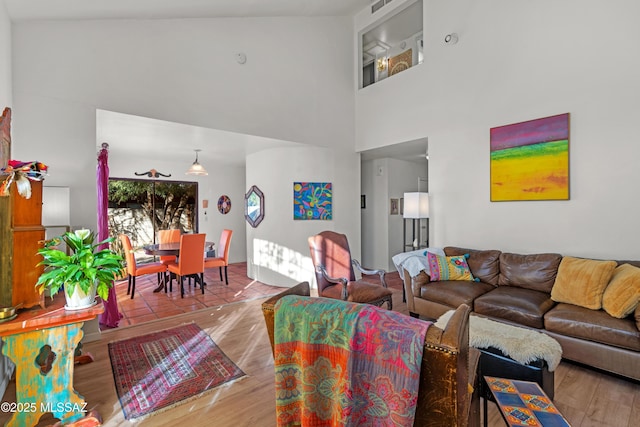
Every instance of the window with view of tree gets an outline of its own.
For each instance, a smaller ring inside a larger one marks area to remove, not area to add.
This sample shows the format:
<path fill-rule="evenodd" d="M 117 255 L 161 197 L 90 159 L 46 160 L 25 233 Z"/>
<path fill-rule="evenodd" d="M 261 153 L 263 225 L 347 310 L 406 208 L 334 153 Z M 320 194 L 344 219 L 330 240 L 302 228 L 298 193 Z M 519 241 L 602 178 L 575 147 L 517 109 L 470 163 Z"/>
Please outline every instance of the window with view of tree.
<path fill-rule="evenodd" d="M 117 238 L 118 234 L 127 234 L 130 238 L 135 249 L 147 244 L 156 243 L 156 234 L 158 230 L 171 229 L 180 229 L 182 233 L 197 233 L 197 214 L 198 184 L 194 182 L 164 181 L 132 179 L 110 178 L 109 183 L 109 205 L 108 214 L 110 235 Z"/>

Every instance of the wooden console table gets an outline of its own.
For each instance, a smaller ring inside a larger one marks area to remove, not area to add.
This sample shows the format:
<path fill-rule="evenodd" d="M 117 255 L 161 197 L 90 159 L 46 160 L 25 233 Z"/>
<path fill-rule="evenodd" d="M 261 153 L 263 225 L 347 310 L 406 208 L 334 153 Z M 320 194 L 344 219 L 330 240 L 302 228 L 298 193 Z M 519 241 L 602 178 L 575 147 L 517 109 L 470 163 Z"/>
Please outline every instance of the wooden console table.
<path fill-rule="evenodd" d="M 20 312 L 14 320 L 0 324 L 0 336 L 4 344 L 1 351 L 16 364 L 16 403 L 2 402 L 1 411 L 13 413 L 5 427 L 22 427 L 36 425 L 43 414 L 51 412 L 54 416 L 64 422 L 74 421 L 84 416 L 86 402 L 73 388 L 74 353 L 83 335 L 82 327 L 85 321 L 91 320 L 105 311 L 100 300 L 94 307 L 76 311 L 68 311 L 64 309 L 64 298 L 56 298 L 49 307 Z M 50 354 L 53 358 L 50 371 L 43 372 L 36 360 L 43 350 L 49 350 L 46 346 L 50 347 Z"/>

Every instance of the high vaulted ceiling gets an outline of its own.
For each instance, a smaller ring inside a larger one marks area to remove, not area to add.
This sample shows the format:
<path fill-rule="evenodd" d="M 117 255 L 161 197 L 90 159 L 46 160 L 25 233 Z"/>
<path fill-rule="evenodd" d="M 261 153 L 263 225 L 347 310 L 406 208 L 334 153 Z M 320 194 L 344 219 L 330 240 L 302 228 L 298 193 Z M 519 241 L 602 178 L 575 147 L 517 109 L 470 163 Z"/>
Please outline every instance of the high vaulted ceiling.
<path fill-rule="evenodd" d="M 214 17 L 264 17 L 287 16 L 351 16 L 371 3 L 371 0 L 4 0 L 10 17 L 15 22 L 31 20 L 121 19 L 201 18 Z"/>
<path fill-rule="evenodd" d="M 166 19 L 232 17 L 323 16 L 352 16 L 371 4 L 375 0 L 4 0 L 9 16 L 13 22 L 40 20 L 132 19 Z M 184 149 L 184 156 L 190 161 L 194 154 L 192 150 L 210 145 L 212 141 L 224 141 L 219 144 L 213 143 L 217 149 L 200 152 L 200 158 L 206 161 L 214 152 L 228 164 L 237 165 L 243 164 L 247 154 L 268 147 L 295 145 L 291 143 L 197 127 L 106 111 L 98 111 L 98 142 L 109 141 L 112 150 L 129 150 L 133 147 L 149 152 L 149 147 L 161 152 L 163 146 L 169 151 L 173 150 L 177 140 Z M 391 157 L 407 160 L 425 159 L 426 139 L 384 148 L 371 150 L 363 154 L 363 160 L 376 158 Z"/>

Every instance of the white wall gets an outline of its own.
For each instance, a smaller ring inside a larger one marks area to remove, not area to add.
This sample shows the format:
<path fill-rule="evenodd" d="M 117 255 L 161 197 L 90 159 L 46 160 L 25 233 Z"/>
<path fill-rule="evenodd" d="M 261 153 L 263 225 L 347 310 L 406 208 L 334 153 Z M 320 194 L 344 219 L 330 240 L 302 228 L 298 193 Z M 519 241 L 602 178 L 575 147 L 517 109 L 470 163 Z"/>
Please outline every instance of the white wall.
<path fill-rule="evenodd" d="M 354 128 L 354 108 L 352 72 L 352 23 L 349 18 L 250 18 L 171 20 L 75 21 L 16 23 L 13 28 L 14 112 L 15 158 L 37 159 L 51 165 L 47 185 L 71 187 L 72 225 L 95 223 L 96 108 L 170 121 L 333 148 L 353 148 Z M 112 153 L 110 165 L 114 176 L 132 172 L 121 156 Z M 209 201 L 226 190 L 215 188 L 216 176 L 208 175 L 201 183 L 212 188 Z M 247 54 L 247 64 L 239 65 L 235 59 L 237 51 Z M 286 159 L 274 159 L 274 165 L 285 165 Z M 231 201 L 240 202 L 235 189 Z M 217 234 L 217 224 L 211 230 Z"/>
<path fill-rule="evenodd" d="M 233 234 L 229 254 L 230 263 L 246 261 L 246 238 L 244 212 L 245 176 L 245 167 L 221 166 L 210 167 L 208 176 L 188 176 L 184 175 L 187 165 L 177 164 L 169 159 L 148 161 L 132 158 L 115 153 L 109 156 L 110 170 L 110 176 L 114 178 L 145 179 L 147 178 L 135 176 L 134 172 L 144 172 L 153 168 L 165 174 L 172 174 L 170 178 L 161 178 L 167 181 L 187 181 L 198 182 L 199 200 L 199 233 L 207 233 L 207 240 L 212 241 L 218 244 L 221 232 L 226 228 L 233 230 Z M 232 205 L 229 213 L 222 215 L 217 208 L 218 198 L 224 194 L 229 197 Z M 201 202 L 205 199 L 209 201 L 209 209 L 203 209 Z"/>
<path fill-rule="evenodd" d="M 640 3 L 630 0 L 608 2 L 576 0 L 562 1 L 490 0 L 485 2 L 425 0 L 425 62 L 386 80 L 358 91 L 356 97 L 356 151 L 427 136 L 429 140 L 429 180 L 433 244 L 443 246 L 448 244 L 526 253 L 551 251 L 586 257 L 640 259 L 640 247 L 637 243 L 639 199 L 633 196 L 633 186 L 640 181 L 640 169 L 636 166 L 640 153 L 637 120 L 640 115 L 640 54 L 638 50 Z M 493 203 L 489 201 L 489 128 L 498 126 L 567 112 L 571 113 L 570 170 L 570 201 L 507 202 Z M 456 31 L 461 39 L 455 46 L 444 45 L 443 37 Z M 380 105 L 385 105 L 385 120 L 380 120 Z"/>
<path fill-rule="evenodd" d="M 265 215 L 263 221 L 254 229 L 247 223 L 247 264 L 249 277 L 264 283 L 281 286 L 291 286 L 301 281 L 308 281 L 316 286 L 307 238 L 325 229 L 347 234 L 352 257 L 360 260 L 360 155 L 349 151 L 307 147 L 294 148 L 280 148 L 261 151 L 247 157 L 246 175 L 247 189 L 256 184 L 265 196 Z M 293 182 L 332 182 L 333 220 L 293 220 L 293 186 Z M 281 165 L 282 159 L 286 159 L 286 168 Z"/>
<path fill-rule="evenodd" d="M 6 107 L 12 107 L 12 84 L 11 61 L 11 23 L 8 16 L 4 0 L 0 0 L 0 108 L 2 111 Z"/>

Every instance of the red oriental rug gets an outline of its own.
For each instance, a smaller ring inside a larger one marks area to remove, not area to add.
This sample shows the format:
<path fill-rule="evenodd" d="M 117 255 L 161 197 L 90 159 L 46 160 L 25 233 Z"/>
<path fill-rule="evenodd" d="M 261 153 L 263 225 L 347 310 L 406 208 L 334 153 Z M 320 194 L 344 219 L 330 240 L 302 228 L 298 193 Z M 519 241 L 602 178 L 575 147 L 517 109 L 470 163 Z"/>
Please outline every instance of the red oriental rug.
<path fill-rule="evenodd" d="M 154 412 L 168 409 L 196 397 L 220 385 L 239 378 L 245 375 L 220 349 L 206 332 L 195 324 L 191 323 L 169 329 L 108 344 L 109 351 L 117 394 L 123 409 L 125 419 L 130 420 L 140 419 Z"/>

